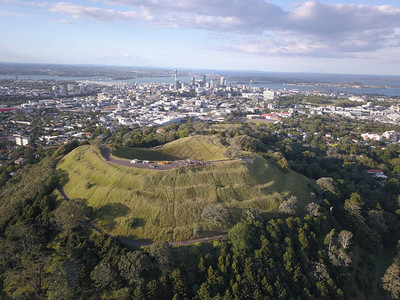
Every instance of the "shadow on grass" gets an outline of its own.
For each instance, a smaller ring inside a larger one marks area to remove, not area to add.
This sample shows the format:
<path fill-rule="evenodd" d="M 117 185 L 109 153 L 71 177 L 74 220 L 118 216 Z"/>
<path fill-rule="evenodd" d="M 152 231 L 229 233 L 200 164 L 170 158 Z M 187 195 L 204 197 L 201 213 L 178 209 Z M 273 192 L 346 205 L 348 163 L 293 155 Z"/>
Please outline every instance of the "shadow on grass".
<path fill-rule="evenodd" d="M 59 183 L 61 186 L 65 186 L 69 181 L 69 174 L 66 170 L 60 169 L 58 169 L 58 171 Z"/>
<path fill-rule="evenodd" d="M 114 155 L 121 158 L 130 159 L 148 160 L 153 161 L 170 161 L 179 160 L 180 158 L 160 152 L 160 151 L 148 149 L 139 148 L 127 147 L 122 147 L 113 151 L 113 155 Z"/>
<path fill-rule="evenodd" d="M 130 212 L 130 209 L 126 206 L 120 203 L 110 203 L 99 207 L 94 210 L 94 214 L 96 219 L 100 220 L 101 224 L 101 226 L 107 230 L 108 231 L 112 231 L 115 227 L 116 223 L 115 219 L 126 215 Z"/>

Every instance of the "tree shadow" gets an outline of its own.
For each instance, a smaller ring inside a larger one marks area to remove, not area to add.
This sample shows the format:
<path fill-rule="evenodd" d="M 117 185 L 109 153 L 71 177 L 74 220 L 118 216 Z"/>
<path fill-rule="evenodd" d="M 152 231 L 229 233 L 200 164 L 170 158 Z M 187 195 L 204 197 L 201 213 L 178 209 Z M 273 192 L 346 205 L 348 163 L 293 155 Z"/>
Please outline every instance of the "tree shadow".
<path fill-rule="evenodd" d="M 57 170 L 58 173 L 59 183 L 61 186 L 65 186 L 69 181 L 69 174 L 66 170 L 60 169 Z"/>
<path fill-rule="evenodd" d="M 110 203 L 105 205 L 104 205 L 95 209 L 94 211 L 94 215 L 96 219 L 100 220 L 100 223 L 102 227 L 108 231 L 112 231 L 115 227 L 117 223 L 115 220 L 116 218 L 121 217 L 126 215 L 131 211 L 128 207 L 123 204 L 119 203 Z"/>

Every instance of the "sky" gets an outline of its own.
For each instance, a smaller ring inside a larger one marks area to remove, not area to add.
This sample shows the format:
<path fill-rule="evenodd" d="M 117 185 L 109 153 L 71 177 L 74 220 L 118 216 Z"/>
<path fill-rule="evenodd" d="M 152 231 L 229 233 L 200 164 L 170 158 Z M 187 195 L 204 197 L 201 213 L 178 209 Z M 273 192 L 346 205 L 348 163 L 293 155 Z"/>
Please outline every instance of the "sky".
<path fill-rule="evenodd" d="M 82 0 L 50 1 L 0 0 L 0 62 L 80 64 L 91 64 L 225 70 L 255 70 L 271 72 L 299 72 L 388 75 L 400 75 L 400 1 L 344 0 L 295 1 L 287 0 Z"/>

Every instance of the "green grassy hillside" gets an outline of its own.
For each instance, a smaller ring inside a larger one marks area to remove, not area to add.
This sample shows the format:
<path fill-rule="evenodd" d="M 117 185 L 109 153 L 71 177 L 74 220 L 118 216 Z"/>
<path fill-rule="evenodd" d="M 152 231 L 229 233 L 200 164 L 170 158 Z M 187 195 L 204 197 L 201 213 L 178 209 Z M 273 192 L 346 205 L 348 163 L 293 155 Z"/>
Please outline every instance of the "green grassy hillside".
<path fill-rule="evenodd" d="M 313 181 L 292 171 L 284 173 L 261 157 L 257 157 L 252 163 L 235 161 L 211 164 L 204 167 L 196 166 L 183 167 L 165 171 L 139 169 L 107 164 L 103 159 L 98 150 L 90 146 L 81 146 L 70 153 L 58 164 L 58 168 L 68 173 L 68 181 L 63 188 L 70 198 L 87 198 L 90 206 L 94 208 L 96 224 L 111 233 L 134 238 L 158 240 L 181 240 L 216 232 L 220 232 L 227 228 L 216 228 L 200 217 L 204 207 L 211 203 L 223 203 L 229 208 L 232 224 L 240 219 L 241 211 L 246 208 L 255 207 L 264 212 L 274 214 L 282 201 L 290 194 L 297 196 L 299 200 L 299 213 L 303 208 L 305 203 L 309 201 Z M 172 155 L 176 156 L 179 149 L 170 145 L 170 149 L 176 149 Z M 181 143 L 194 138 L 186 138 Z M 195 145 L 203 144 L 195 140 Z M 191 146 L 193 154 L 195 147 Z"/>
<path fill-rule="evenodd" d="M 226 147 L 221 143 L 220 137 L 216 136 L 194 136 L 192 137 L 182 138 L 166 144 L 161 147 L 157 150 L 165 154 L 183 159 L 199 160 L 204 161 L 222 160 L 227 158 L 223 153 Z"/>
<path fill-rule="evenodd" d="M 113 155 L 120 158 L 130 159 L 149 160 L 153 161 L 172 160 L 186 159 L 206 161 L 222 160 L 228 158 L 223 154 L 227 147 L 223 145 L 220 137 L 216 136 L 196 136 L 192 137 L 182 138 L 153 149 L 148 149 L 124 147 L 119 148 L 113 151 Z"/>

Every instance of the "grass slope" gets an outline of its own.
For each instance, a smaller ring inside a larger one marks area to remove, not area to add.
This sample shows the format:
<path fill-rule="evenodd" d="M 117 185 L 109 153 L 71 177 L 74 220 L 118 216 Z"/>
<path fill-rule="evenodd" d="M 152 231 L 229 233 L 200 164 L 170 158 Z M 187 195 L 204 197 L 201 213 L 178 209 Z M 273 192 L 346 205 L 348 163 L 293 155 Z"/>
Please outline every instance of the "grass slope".
<path fill-rule="evenodd" d="M 199 160 L 204 161 L 222 160 L 227 158 L 223 153 L 226 147 L 222 144 L 221 139 L 217 136 L 193 136 L 179 139 L 166 144 L 161 147 L 157 150 L 165 154 L 183 159 Z"/>
<path fill-rule="evenodd" d="M 95 223 L 110 233 L 133 238 L 160 240 L 179 240 L 192 238 L 199 235 L 219 232 L 225 228 L 215 229 L 200 217 L 205 206 L 210 203 L 224 203 L 230 210 L 233 224 L 239 220 L 242 209 L 255 207 L 266 213 L 275 214 L 280 203 L 291 193 L 299 198 L 299 213 L 309 199 L 313 181 L 292 171 L 284 173 L 261 157 L 257 157 L 253 163 L 235 161 L 212 164 L 205 167 L 191 166 L 162 171 L 139 169 L 107 164 L 96 149 L 90 146 L 81 146 L 70 153 L 59 163 L 58 168 L 67 172 L 70 178 L 63 188 L 71 198 L 86 198 L 95 211 Z M 135 226 L 129 229 L 125 224 L 134 217 Z"/>
<path fill-rule="evenodd" d="M 224 154 L 226 146 L 222 144 L 221 138 L 217 136 L 196 136 L 192 137 L 188 137 L 179 139 L 166 144 L 155 149 L 148 149 L 124 147 L 119 148 L 113 151 L 113 155 L 120 158 L 129 159 L 133 159 L 157 161 L 169 160 L 170 161 L 182 159 L 186 159 L 206 161 L 222 160 L 227 158 Z"/>

